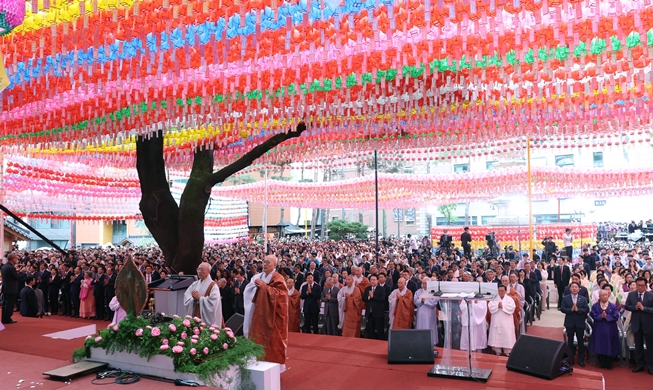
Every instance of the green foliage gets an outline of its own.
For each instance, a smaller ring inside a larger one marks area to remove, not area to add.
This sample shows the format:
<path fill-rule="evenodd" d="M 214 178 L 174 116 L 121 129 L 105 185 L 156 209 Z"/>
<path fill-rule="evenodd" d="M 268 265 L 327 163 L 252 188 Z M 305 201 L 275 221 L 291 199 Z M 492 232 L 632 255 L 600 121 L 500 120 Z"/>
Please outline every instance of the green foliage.
<path fill-rule="evenodd" d="M 100 330 L 97 335 L 87 337 L 83 347 L 73 352 L 73 361 L 91 357 L 91 348 L 102 348 L 109 354 L 120 352 L 133 353 L 148 359 L 157 354 L 169 356 L 173 359 L 175 371 L 196 374 L 203 382 L 213 384 L 213 376 L 235 364 L 241 368 L 241 377 L 247 376 L 246 366 L 250 360 L 263 357 L 263 347 L 243 337 L 235 337 L 229 328 L 224 329 L 200 323 L 199 319 L 175 317 L 172 322 L 152 326 L 150 321 L 140 317 L 129 316 L 117 325 L 111 323 L 108 328 Z M 245 382 L 240 383 L 245 386 Z"/>
<path fill-rule="evenodd" d="M 350 222 L 342 220 L 338 220 L 327 223 L 327 227 L 330 231 L 329 232 L 329 238 L 338 241 L 350 236 L 358 238 L 367 238 L 367 234 L 368 226 L 363 224 L 359 222 Z"/>
<path fill-rule="evenodd" d="M 233 176 L 229 178 L 230 183 L 234 185 L 246 184 L 250 184 L 251 183 L 256 182 L 256 178 L 250 173 L 246 173 L 248 174 L 242 174 Z"/>
<path fill-rule="evenodd" d="M 444 216 L 448 223 L 452 223 L 457 221 L 457 217 L 453 214 L 456 210 L 457 208 L 457 204 L 451 204 L 447 205 L 442 205 L 437 208 L 438 212 L 439 212 Z"/>

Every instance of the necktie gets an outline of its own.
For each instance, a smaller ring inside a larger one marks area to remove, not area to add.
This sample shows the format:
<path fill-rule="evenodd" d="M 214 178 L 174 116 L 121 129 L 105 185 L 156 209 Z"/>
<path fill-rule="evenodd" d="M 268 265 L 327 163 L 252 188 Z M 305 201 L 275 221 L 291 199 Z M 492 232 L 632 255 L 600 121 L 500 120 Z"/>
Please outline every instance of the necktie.
<path fill-rule="evenodd" d="M 643 302 L 643 293 L 640 293 L 639 296 L 639 301 L 642 302 Z"/>
<path fill-rule="evenodd" d="M 329 294 L 331 294 L 331 290 L 329 287 L 327 294 L 331 295 Z"/>
<path fill-rule="evenodd" d="M 576 304 L 577 302 L 577 296 L 574 295 L 573 298 L 573 303 Z"/>
<path fill-rule="evenodd" d="M 373 294 L 374 294 L 375 288 L 374 286 L 372 289 Z"/>

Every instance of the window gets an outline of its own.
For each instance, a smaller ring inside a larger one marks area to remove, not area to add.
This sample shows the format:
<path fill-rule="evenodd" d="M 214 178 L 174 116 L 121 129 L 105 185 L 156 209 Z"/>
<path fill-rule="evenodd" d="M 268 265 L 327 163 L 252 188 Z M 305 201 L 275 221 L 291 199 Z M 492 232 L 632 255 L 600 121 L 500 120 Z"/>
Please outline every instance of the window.
<path fill-rule="evenodd" d="M 486 164 L 486 168 L 487 170 L 491 170 L 495 169 L 495 167 L 498 162 L 499 161 L 487 161 Z"/>
<path fill-rule="evenodd" d="M 415 225 L 415 221 L 408 221 L 407 219 L 406 224 L 406 226 L 413 226 Z"/>
<path fill-rule="evenodd" d="M 407 222 L 414 222 L 415 220 L 415 209 L 413 208 L 409 209 L 406 209 L 405 212 L 405 217 Z"/>
<path fill-rule="evenodd" d="M 559 167 L 573 167 L 574 165 L 574 156 L 571 154 L 567 155 L 563 155 L 555 156 L 555 165 Z"/>
<path fill-rule="evenodd" d="M 337 221 L 339 218 L 337 216 L 333 216 L 332 219 L 332 221 Z"/>
<path fill-rule="evenodd" d="M 593 165 L 595 168 L 599 168 L 604 167 L 603 158 L 603 152 L 594 152 L 593 155 Z"/>
<path fill-rule="evenodd" d="M 465 226 L 465 217 L 463 216 L 456 216 L 457 220 L 450 223 L 449 223 L 445 217 L 436 217 L 435 222 L 436 226 L 446 225 L 453 226 L 453 225 L 458 226 Z M 478 224 L 478 220 L 477 216 L 471 216 L 471 222 L 470 226 L 477 226 Z"/>
<path fill-rule="evenodd" d="M 455 164 L 454 167 L 454 173 L 464 173 L 469 172 L 469 164 Z"/>
<path fill-rule="evenodd" d="M 393 209 L 393 218 L 394 222 L 402 221 L 403 219 L 403 209 Z"/>

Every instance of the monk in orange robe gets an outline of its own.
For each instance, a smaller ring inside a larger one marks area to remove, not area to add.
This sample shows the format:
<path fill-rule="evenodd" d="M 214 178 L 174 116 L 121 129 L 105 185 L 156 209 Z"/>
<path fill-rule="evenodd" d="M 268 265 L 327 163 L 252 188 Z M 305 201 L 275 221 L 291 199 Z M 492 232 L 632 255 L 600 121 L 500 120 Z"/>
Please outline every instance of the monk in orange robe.
<path fill-rule="evenodd" d="M 390 329 L 411 329 L 414 321 L 414 313 L 415 309 L 412 292 L 406 287 L 406 281 L 403 277 L 398 279 L 397 285 L 398 289 L 394 290 L 390 295 L 389 300 L 390 322 Z"/>
<path fill-rule="evenodd" d="M 367 277 L 363 276 L 361 267 L 352 267 L 352 270 L 354 283 L 359 290 L 361 294 L 361 297 L 367 287 L 371 285 Z"/>
<path fill-rule="evenodd" d="M 360 291 L 354 284 L 352 275 L 348 275 L 345 280 L 345 285 L 338 291 L 338 300 L 340 319 L 340 327 L 342 330 L 342 337 L 360 337 L 362 318 L 362 312 L 364 305 Z"/>
<path fill-rule="evenodd" d="M 275 255 L 267 255 L 263 261 L 263 272 L 254 276 L 244 291 L 245 312 L 244 331 L 245 336 L 254 342 L 263 346 L 265 351 L 264 360 L 281 364 L 285 371 L 286 354 L 288 337 L 288 290 L 284 277 L 276 271 L 277 261 Z"/>
<path fill-rule="evenodd" d="M 295 283 L 293 279 L 289 278 L 285 281 L 288 289 L 288 332 L 295 332 L 299 333 L 300 331 L 301 310 L 300 309 L 300 296 L 299 291 L 295 290 L 294 285 Z"/>

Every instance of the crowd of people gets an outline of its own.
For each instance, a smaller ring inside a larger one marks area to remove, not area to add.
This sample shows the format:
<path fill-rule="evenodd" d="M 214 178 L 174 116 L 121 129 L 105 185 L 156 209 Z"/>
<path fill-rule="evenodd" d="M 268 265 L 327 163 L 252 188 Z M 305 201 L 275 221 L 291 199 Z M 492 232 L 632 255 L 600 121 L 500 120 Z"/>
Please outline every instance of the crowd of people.
<path fill-rule="evenodd" d="M 446 251 L 433 250 L 429 245 L 410 237 L 406 240 L 381 240 L 377 252 L 374 241 L 330 241 L 284 240 L 270 242 L 266 253 L 262 245 L 249 242 L 206 246 L 202 265 L 197 270 L 208 274 L 200 280 L 214 281 L 218 288 L 221 314 L 215 316 L 226 320 L 236 313 L 247 315 L 247 307 L 254 295 L 247 297 L 248 284 L 262 285 L 261 271 L 272 262 L 265 257 L 268 252 L 274 255 L 274 269 L 283 279 L 288 296 L 288 331 L 380 339 L 387 339 L 389 329 L 431 329 L 434 346 L 443 343 L 443 337 L 451 337 L 451 347 L 509 355 L 516 340 L 524 330 L 525 307 L 534 303 L 545 311 L 546 280 L 552 280 L 558 297 L 559 309 L 566 314 L 565 325 L 571 347 L 575 350 L 574 339 L 583 340 L 587 320 L 595 327 L 589 350 L 600 356 L 601 367 L 611 368 L 613 358 L 621 353 L 615 321 L 625 321 L 636 346 L 637 369 L 646 366 L 653 375 L 653 359 L 644 359 L 642 344 L 653 334 L 648 332 L 653 319 L 653 297 L 651 293 L 653 265 L 648 247 L 615 242 L 601 247 L 585 244 L 578 259 L 569 259 L 567 248 L 549 250 L 544 253 L 519 253 L 508 248 L 494 257 L 474 257 L 466 246 L 461 251 L 453 245 Z M 54 251 L 13 251 L 2 268 L 4 302 L 2 320 L 4 324 L 13 323 L 12 314 L 17 307 L 24 316 L 45 316 L 56 315 L 109 320 L 115 307 L 115 278 L 127 259 L 133 259 L 148 284 L 170 274 L 159 248 L 78 248 L 64 255 Z M 493 301 L 445 302 L 427 293 L 427 283 L 435 280 L 461 282 L 483 282 L 498 283 L 498 295 Z M 584 366 L 585 351 L 582 343 L 578 343 L 578 364 Z M 189 290 L 188 302 L 198 302 L 203 293 Z M 641 298 L 635 294 L 643 288 L 646 293 Z"/>

